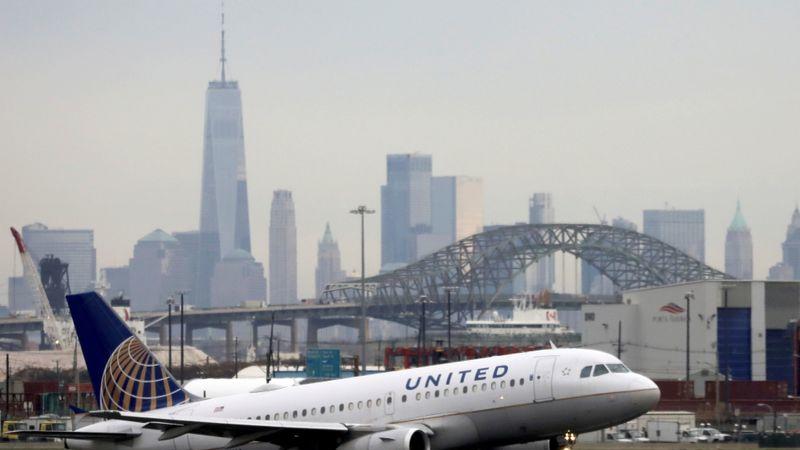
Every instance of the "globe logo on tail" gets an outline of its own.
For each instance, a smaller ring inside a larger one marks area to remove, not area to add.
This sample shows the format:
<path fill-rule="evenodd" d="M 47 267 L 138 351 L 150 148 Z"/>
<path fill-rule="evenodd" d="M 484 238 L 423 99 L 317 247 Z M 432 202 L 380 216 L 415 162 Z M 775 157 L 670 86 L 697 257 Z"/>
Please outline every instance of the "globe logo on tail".
<path fill-rule="evenodd" d="M 104 369 L 100 389 L 100 405 L 102 409 L 125 411 L 147 411 L 177 405 L 188 401 L 188 396 L 180 387 L 150 351 L 134 335 L 123 341 L 114 351 L 109 358 Z"/>

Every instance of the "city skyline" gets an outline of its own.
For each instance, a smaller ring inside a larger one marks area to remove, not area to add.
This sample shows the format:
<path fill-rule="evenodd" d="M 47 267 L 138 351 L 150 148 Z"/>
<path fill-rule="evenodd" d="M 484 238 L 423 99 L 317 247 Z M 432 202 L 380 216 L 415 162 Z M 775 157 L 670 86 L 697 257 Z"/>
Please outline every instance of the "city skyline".
<path fill-rule="evenodd" d="M 319 229 L 328 219 L 337 231 L 345 270 L 358 266 L 358 226 L 347 212 L 353 203 L 377 208 L 385 154 L 418 151 L 434 156 L 440 173 L 466 173 L 484 178 L 486 224 L 524 222 L 526 198 L 534 190 L 548 190 L 558 199 L 560 220 L 597 223 L 591 206 L 611 216 L 634 217 L 667 201 L 680 209 L 706 209 L 706 262 L 719 269 L 724 267 L 724 236 L 736 198 L 745 204 L 754 242 L 755 278 L 765 278 L 769 267 L 779 261 L 787 223 L 800 194 L 794 171 L 800 165 L 793 119 L 798 113 L 798 30 L 791 24 L 799 6 L 780 2 L 763 8 L 745 5 L 617 6 L 614 12 L 586 4 L 570 21 L 549 5 L 517 5 L 489 11 L 474 4 L 464 5 L 463 18 L 452 18 L 451 36 L 434 26 L 446 11 L 441 4 L 411 30 L 421 37 L 409 43 L 400 23 L 413 7 L 357 8 L 345 3 L 343 10 L 355 13 L 354 27 L 326 43 L 324 38 L 344 20 L 341 14 L 310 14 L 288 5 L 261 6 L 243 2 L 229 7 L 229 51 L 237 56 L 231 71 L 248 88 L 244 106 L 248 166 L 259 175 L 249 180 L 254 257 L 266 262 L 268 205 L 271 191 L 285 185 L 297 193 L 299 297 L 312 294 L 315 248 Z M 217 69 L 212 65 L 218 49 L 218 3 L 177 3 L 158 7 L 123 5 L 116 11 L 56 4 L 40 11 L 12 1 L 0 21 L 10 40 L 0 62 L 8 75 L 0 128 L 7 138 L 0 178 L 9 197 L 0 217 L 7 226 L 43 222 L 57 228 L 94 228 L 99 268 L 125 265 L 136 239 L 159 227 L 170 232 L 197 228 L 202 145 L 202 86 Z M 367 219 L 367 269 L 374 274 L 380 262 L 378 215 Z M 509 31 L 489 37 L 469 34 L 487 15 Z M 14 257 L 11 240 L 0 252 L 2 280 L 13 274 Z M 366 48 L 355 43 L 364 31 L 379 21 L 386 31 Z M 431 64 L 424 69 L 399 68 L 382 55 L 398 53 L 400 62 Z M 590 68 L 595 77 L 590 84 L 574 75 Z M 721 15 L 731 20 L 712 23 L 708 18 Z M 516 60 L 507 53 L 536 55 Z M 625 40 L 613 30 L 624 25 Z M 577 33 L 575 38 L 559 31 L 558 27 Z M 157 71 L 141 61 L 159 62 Z M 365 62 L 374 68 L 360 76 Z M 655 27 L 664 40 L 646 31 Z M 297 20 L 308 25 L 293 31 Z"/>

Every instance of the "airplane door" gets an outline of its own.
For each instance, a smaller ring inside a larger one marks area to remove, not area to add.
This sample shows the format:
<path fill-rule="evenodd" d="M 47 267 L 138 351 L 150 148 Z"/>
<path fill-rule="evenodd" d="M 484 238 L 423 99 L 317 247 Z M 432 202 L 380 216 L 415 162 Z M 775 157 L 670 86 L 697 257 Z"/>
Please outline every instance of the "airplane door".
<path fill-rule="evenodd" d="M 545 357 L 537 358 L 535 365 L 533 385 L 534 385 L 534 402 L 540 402 L 549 401 L 553 400 L 553 393 L 552 386 L 554 365 L 555 365 L 556 356 L 549 356 Z"/>
<path fill-rule="evenodd" d="M 393 392 L 390 392 L 385 394 L 384 398 L 384 402 L 385 414 L 390 416 L 394 414 L 394 396 Z"/>

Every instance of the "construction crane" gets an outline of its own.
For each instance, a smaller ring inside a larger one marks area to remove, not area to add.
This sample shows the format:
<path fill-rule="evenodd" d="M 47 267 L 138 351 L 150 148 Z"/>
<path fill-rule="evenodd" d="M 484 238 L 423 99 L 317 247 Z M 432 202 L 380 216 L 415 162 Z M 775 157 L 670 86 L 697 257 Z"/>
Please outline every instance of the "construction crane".
<path fill-rule="evenodd" d="M 74 329 L 70 320 L 59 320 L 55 315 L 51 307 L 40 277 L 37 267 L 29 253 L 20 234 L 15 228 L 11 227 L 11 232 L 17 246 L 24 268 L 24 276 L 33 294 L 39 315 L 42 320 L 43 331 L 46 338 L 50 345 L 55 349 L 69 349 L 73 347 L 74 341 Z"/>
<path fill-rule="evenodd" d="M 598 220 L 601 225 L 606 225 L 608 224 L 607 220 L 606 215 L 603 215 L 601 216 L 596 206 L 593 206 L 593 209 L 596 215 Z"/>

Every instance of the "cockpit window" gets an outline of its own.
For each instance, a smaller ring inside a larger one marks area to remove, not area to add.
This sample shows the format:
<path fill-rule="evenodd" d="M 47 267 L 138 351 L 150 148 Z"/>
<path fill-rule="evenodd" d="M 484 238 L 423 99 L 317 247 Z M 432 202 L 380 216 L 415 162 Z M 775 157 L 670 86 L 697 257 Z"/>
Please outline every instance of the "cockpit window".
<path fill-rule="evenodd" d="M 599 364 L 594 366 L 594 369 L 593 376 L 598 376 L 609 373 L 609 371 L 606 367 L 605 365 Z"/>
<path fill-rule="evenodd" d="M 591 375 L 592 370 L 592 366 L 586 366 L 581 370 L 580 377 L 583 378 L 590 377 Z"/>
<path fill-rule="evenodd" d="M 627 367 L 622 364 L 607 364 L 607 368 L 613 373 L 626 373 L 630 371 Z"/>

